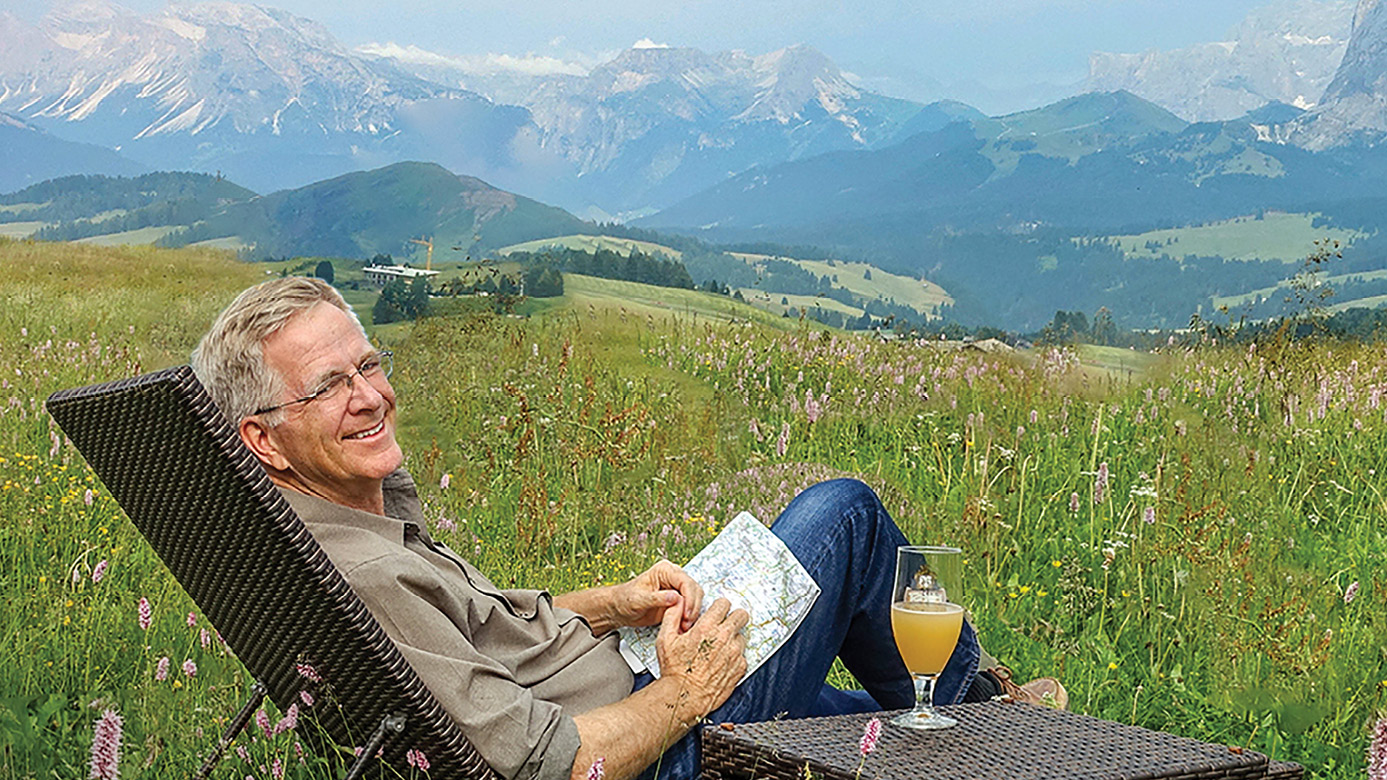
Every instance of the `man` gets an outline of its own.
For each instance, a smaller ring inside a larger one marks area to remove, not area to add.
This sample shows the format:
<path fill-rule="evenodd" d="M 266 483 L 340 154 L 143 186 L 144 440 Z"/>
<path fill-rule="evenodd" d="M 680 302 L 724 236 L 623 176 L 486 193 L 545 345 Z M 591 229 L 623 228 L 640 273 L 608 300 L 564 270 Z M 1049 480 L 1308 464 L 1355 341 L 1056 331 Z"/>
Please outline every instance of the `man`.
<path fill-rule="evenodd" d="M 815 486 L 796 498 L 772 527 L 820 585 L 823 592 L 792 638 L 743 684 L 746 613 L 719 599 L 704 607 L 702 589 L 678 567 L 664 560 L 627 583 L 552 597 L 543 591 L 501 590 L 457 554 L 429 537 L 395 437 L 396 396 L 389 382 L 391 355 L 377 351 L 336 289 L 319 280 L 293 277 L 269 281 L 242 293 L 218 318 L 193 354 L 193 368 L 226 417 L 367 607 L 488 764 L 506 778 L 583 778 L 599 759 L 608 779 L 696 777 L 699 751 L 693 726 L 702 720 L 747 722 L 772 718 L 908 707 L 914 690 L 891 638 L 888 610 L 896 547 L 906 542 L 869 487 L 841 479 Z M 995 676 L 977 673 L 980 650 L 968 625 L 938 687 L 937 702 L 989 696 L 1003 688 Z M 618 651 L 615 627 L 660 625 L 657 645 L 662 677 L 631 669 Z M 835 655 L 864 683 L 866 691 L 838 691 L 821 684 Z"/>

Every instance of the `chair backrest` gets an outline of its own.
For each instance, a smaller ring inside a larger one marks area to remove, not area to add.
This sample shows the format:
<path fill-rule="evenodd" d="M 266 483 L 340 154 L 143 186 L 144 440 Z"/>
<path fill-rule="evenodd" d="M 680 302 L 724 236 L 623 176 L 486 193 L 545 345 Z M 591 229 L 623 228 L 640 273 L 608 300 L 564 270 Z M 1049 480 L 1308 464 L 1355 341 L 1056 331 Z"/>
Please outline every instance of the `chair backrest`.
<path fill-rule="evenodd" d="M 383 718 L 396 713 L 406 718 L 405 730 L 388 743 L 381 761 L 407 777 L 406 750 L 421 750 L 430 762 L 430 778 L 488 778 L 495 777 L 366 609 L 220 413 L 187 365 L 129 379 L 54 393 L 46 403 L 51 414 L 113 496 L 239 658 L 282 710 L 298 700 L 300 690 L 313 690 L 316 702 L 301 711 L 340 746 L 362 746 Z"/>

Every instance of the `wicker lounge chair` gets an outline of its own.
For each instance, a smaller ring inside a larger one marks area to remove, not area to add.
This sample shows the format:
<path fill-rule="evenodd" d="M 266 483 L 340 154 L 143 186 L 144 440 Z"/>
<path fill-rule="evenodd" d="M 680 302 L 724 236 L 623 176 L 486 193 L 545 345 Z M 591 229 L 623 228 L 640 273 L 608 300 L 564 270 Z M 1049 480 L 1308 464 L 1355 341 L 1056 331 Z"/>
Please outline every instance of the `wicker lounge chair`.
<path fill-rule="evenodd" d="M 490 779 L 496 776 L 473 749 L 351 589 L 216 408 L 188 366 L 182 366 L 129 379 L 56 393 L 47 400 L 49 411 L 110 492 L 257 681 L 253 695 L 198 773 L 205 776 L 267 693 L 283 711 L 299 699 L 300 691 L 311 690 L 316 702 L 302 711 L 299 732 L 317 752 L 352 757 L 338 746 L 364 746 L 348 776 L 409 776 L 405 752 L 419 749 L 430 762 L 430 777 Z"/>

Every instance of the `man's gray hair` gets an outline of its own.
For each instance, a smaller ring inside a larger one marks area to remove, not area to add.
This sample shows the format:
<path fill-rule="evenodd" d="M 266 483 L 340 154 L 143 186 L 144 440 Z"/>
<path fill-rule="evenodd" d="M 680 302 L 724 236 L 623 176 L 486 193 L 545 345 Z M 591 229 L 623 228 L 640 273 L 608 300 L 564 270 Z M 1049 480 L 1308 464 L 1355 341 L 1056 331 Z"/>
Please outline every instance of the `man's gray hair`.
<path fill-rule="evenodd" d="M 222 413 L 234 428 L 258 409 L 274 405 L 284 389 L 284 379 L 265 365 L 263 343 L 297 314 L 325 301 L 347 313 L 364 336 L 364 330 L 355 314 L 336 289 L 321 279 L 291 276 L 269 280 L 246 290 L 221 312 L 192 353 L 191 362 L 194 372 Z M 265 415 L 265 423 L 273 427 L 283 421 L 283 411 L 277 410 Z"/>

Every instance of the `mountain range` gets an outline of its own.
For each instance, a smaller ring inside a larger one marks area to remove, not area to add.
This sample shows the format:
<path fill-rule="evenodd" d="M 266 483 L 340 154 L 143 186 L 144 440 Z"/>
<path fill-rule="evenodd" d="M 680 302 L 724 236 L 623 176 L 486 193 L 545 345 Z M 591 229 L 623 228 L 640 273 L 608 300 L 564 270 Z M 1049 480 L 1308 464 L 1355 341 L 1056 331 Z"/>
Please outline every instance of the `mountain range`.
<path fill-rule="evenodd" d="M 825 55 L 807 46 L 795 46 L 755 57 L 739 51 L 710 54 L 691 48 L 649 46 L 629 49 L 583 75 L 553 74 L 533 78 L 520 90 L 512 79 L 497 92 L 529 110 L 544 148 L 564 157 L 591 193 L 608 193 L 603 206 L 628 213 L 670 204 L 755 165 L 793 160 L 832 150 L 873 148 L 899 139 L 922 109 L 921 105 L 874 94 L 851 84 Z M 479 80 L 466 62 L 458 62 L 450 69 L 439 59 L 420 58 L 417 54 L 396 60 L 400 66 L 424 76 L 461 84 L 494 85 L 494 78 Z M 979 112 L 955 103 L 955 110 L 981 116 Z"/>
<path fill-rule="evenodd" d="M 0 12 L 0 109 L 65 140 L 103 145 L 149 167 L 216 171 L 263 193 L 404 160 L 428 160 L 593 216 L 650 212 L 758 164 L 773 164 L 831 150 L 870 148 L 895 140 L 923 106 L 867 92 L 851 84 L 826 56 L 804 45 L 755 57 L 738 51 L 709 54 L 690 48 L 633 48 L 583 74 L 557 72 L 511 82 L 499 95 L 520 105 L 498 102 L 460 85 L 476 79 L 444 57 L 383 56 L 381 50 L 348 51 L 319 24 L 273 8 L 218 2 L 172 6 L 144 16 L 102 0 L 81 0 L 56 8 L 34 25 Z"/>

